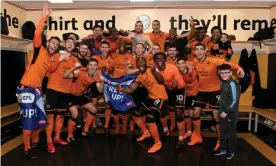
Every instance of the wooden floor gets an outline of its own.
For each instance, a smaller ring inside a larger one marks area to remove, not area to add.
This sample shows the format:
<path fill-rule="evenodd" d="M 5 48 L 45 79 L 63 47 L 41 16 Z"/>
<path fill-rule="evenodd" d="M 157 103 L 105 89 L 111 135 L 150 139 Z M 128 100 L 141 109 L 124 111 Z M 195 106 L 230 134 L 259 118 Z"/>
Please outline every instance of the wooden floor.
<path fill-rule="evenodd" d="M 263 155 L 274 164 L 276 165 L 276 151 L 271 148 L 258 138 L 252 134 L 250 133 L 238 133 L 238 137 L 241 138 L 242 138 L 246 141 Z M 23 135 L 21 135 L 2 145 L 1 150 L 1 156 L 2 156 L 14 149 L 23 143 L 22 136 Z M 203 137 L 215 137 L 215 133 L 211 133 L 207 132 L 209 133 L 203 133 Z M 175 133 L 171 135 L 177 135 L 177 133 Z"/>

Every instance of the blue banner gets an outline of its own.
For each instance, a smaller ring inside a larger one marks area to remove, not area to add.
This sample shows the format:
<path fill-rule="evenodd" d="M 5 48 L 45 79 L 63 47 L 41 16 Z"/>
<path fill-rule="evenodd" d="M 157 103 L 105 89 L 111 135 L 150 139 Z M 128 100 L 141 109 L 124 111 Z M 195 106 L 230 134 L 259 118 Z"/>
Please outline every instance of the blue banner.
<path fill-rule="evenodd" d="M 28 130 L 35 130 L 41 127 L 46 127 L 47 125 L 47 119 L 44 107 L 44 102 L 41 89 L 34 89 L 29 87 L 23 88 L 18 87 L 16 93 L 17 99 L 20 105 L 20 115 L 23 129 Z"/>
<path fill-rule="evenodd" d="M 128 75 L 123 76 L 118 78 L 112 78 L 109 76 L 104 72 L 103 71 L 104 83 L 104 94 L 106 103 L 110 104 L 111 105 L 113 109 L 124 112 L 129 110 L 129 109 L 134 107 L 136 106 L 133 99 L 131 95 L 126 94 L 122 92 L 118 92 L 116 89 L 116 85 L 119 84 L 120 84 L 122 88 L 130 88 L 137 76 L 136 74 Z"/>

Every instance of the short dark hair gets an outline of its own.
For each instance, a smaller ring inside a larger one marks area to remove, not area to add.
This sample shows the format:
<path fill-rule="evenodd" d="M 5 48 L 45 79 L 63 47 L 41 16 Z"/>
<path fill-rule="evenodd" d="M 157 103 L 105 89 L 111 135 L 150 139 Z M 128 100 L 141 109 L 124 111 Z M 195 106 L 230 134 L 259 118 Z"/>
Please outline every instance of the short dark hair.
<path fill-rule="evenodd" d="M 88 61 L 91 62 L 96 62 L 98 65 L 98 60 L 94 59 L 96 58 L 92 58 Z"/>
<path fill-rule="evenodd" d="M 204 30 L 206 32 L 207 31 L 205 27 L 201 26 L 202 27 L 198 27 L 197 26 L 196 31 Z"/>
<path fill-rule="evenodd" d="M 138 45 L 142 45 L 143 48 L 145 48 L 144 44 L 142 43 L 136 43 L 135 47 Z"/>
<path fill-rule="evenodd" d="M 179 57 L 178 59 L 177 57 L 177 62 L 181 61 L 182 60 L 186 62 L 185 58 L 183 57 Z"/>
<path fill-rule="evenodd" d="M 110 46 L 109 42 L 108 42 L 104 40 L 100 42 L 100 46 L 104 44 L 107 44 L 109 48 Z"/>
<path fill-rule="evenodd" d="M 172 43 L 167 46 L 167 50 L 171 48 L 176 48 L 177 50 L 176 44 Z"/>
<path fill-rule="evenodd" d="M 221 36 L 224 35 L 227 37 L 228 40 L 229 37 L 227 33 L 222 33 Z"/>
<path fill-rule="evenodd" d="M 223 64 L 219 66 L 219 70 L 230 70 L 231 72 L 231 66 L 228 64 Z"/>
<path fill-rule="evenodd" d="M 136 21 L 136 23 L 134 24 L 141 23 L 142 25 L 143 27 L 143 25 L 142 21 Z"/>
<path fill-rule="evenodd" d="M 79 40 L 79 35 L 75 34 L 77 33 L 70 32 L 68 33 L 64 33 L 62 36 L 63 40 L 66 41 L 70 35 L 74 35 L 76 38 L 76 40 Z"/>
<path fill-rule="evenodd" d="M 82 43 L 81 41 L 79 45 L 81 46 L 82 45 L 86 45 L 88 48 L 88 42 L 86 41 L 82 41 Z"/>
<path fill-rule="evenodd" d="M 66 39 L 66 41 L 69 40 L 74 40 L 72 41 L 76 42 L 75 39 L 74 39 L 71 37 L 70 37 Z"/>
<path fill-rule="evenodd" d="M 155 44 L 152 45 L 154 46 L 158 46 L 161 50 L 161 46 L 157 43 Z"/>
<path fill-rule="evenodd" d="M 220 34 L 222 34 L 222 29 L 218 26 L 214 26 L 213 28 L 212 26 L 211 32 L 212 34 L 214 30 L 217 29 L 219 30 Z"/>
<path fill-rule="evenodd" d="M 196 48 L 198 46 L 202 46 L 204 49 L 205 51 L 206 47 L 203 43 L 197 43 L 194 48 Z"/>
<path fill-rule="evenodd" d="M 52 36 L 49 40 L 49 42 L 53 39 L 58 40 L 59 44 L 61 42 L 60 38 L 56 36 Z"/>
<path fill-rule="evenodd" d="M 158 22 L 160 25 L 160 21 L 158 20 L 153 20 L 153 22 Z"/>
<path fill-rule="evenodd" d="M 158 55 L 162 55 L 164 58 L 165 60 L 167 58 L 166 54 L 162 52 L 158 52 L 153 55 L 153 58 L 155 61 Z"/>
<path fill-rule="evenodd" d="M 101 28 L 99 29 L 103 30 L 101 26 L 97 25 L 96 24 L 93 28 L 93 30 L 97 28 Z"/>

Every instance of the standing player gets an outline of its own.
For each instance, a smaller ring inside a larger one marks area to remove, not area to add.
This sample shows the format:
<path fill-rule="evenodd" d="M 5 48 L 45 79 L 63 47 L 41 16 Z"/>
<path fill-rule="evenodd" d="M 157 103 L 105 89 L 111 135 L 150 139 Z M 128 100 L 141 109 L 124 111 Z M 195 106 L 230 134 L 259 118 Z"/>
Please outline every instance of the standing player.
<path fill-rule="evenodd" d="M 180 73 L 178 69 L 175 65 L 173 65 L 166 63 L 166 55 L 163 53 L 156 53 L 154 56 L 154 61 L 157 69 L 160 74 L 162 75 L 164 79 L 164 83 L 166 87 L 167 93 L 169 97 L 168 104 L 168 109 L 175 114 L 176 114 L 176 118 L 178 122 L 182 122 L 184 120 L 182 116 L 183 116 L 184 103 L 185 85 L 185 84 Z M 163 128 L 165 135 L 169 135 L 169 131 L 167 125 L 167 117 L 160 117 Z M 176 124 L 171 124 L 170 131 L 174 130 L 175 125 Z M 184 134 L 183 132 L 183 135 L 180 133 L 179 137 L 181 140 Z M 175 120 L 174 122 L 171 123 L 175 123 Z M 172 115 L 172 113 L 169 114 Z"/>
<path fill-rule="evenodd" d="M 199 89 L 197 98 L 198 100 L 195 104 L 196 109 L 200 109 L 200 110 L 205 107 L 205 103 L 207 103 L 211 105 L 213 110 L 213 119 L 216 125 L 217 132 L 218 138 L 217 144 L 215 148 L 216 151 L 220 145 L 219 141 L 220 137 L 220 131 L 218 110 L 220 97 L 220 83 L 219 79 L 217 75 L 217 67 L 223 64 L 229 64 L 232 68 L 233 69 L 237 71 L 237 75 L 242 78 L 243 76 L 244 78 L 244 71 L 239 65 L 230 63 L 218 58 L 207 57 L 206 52 L 206 48 L 204 44 L 200 43 L 199 43 L 195 45 L 195 53 L 196 57 L 195 62 L 195 67 L 198 72 L 199 78 Z M 202 139 L 199 138 L 201 137 L 192 137 L 191 143 L 188 145 L 194 145 L 197 143 L 201 143 Z"/>
<path fill-rule="evenodd" d="M 219 52 L 219 42 L 221 37 L 222 31 L 220 27 L 218 26 L 214 26 L 213 28 L 212 26 L 211 32 L 212 36 L 209 42 L 208 42 L 206 46 L 207 48 L 207 55 L 212 56 L 216 56 L 217 52 Z"/>
<path fill-rule="evenodd" d="M 127 43 L 127 44 L 131 44 L 132 40 L 130 38 L 119 35 L 118 36 L 118 32 L 116 28 L 111 28 L 109 31 L 110 37 L 108 41 L 109 41 L 110 45 L 110 53 L 116 53 L 118 51 L 119 47 L 119 41 L 123 39 L 128 42 Z"/>
<path fill-rule="evenodd" d="M 168 98 L 164 85 L 161 84 L 164 83 L 164 80 L 160 74 L 154 69 L 147 68 L 146 62 L 144 58 L 139 58 L 141 59 L 137 59 L 137 66 L 140 72 L 140 74 L 136 79 L 136 80 L 133 84 L 130 89 L 124 89 L 119 86 L 117 86 L 118 90 L 122 91 L 122 92 L 130 94 L 134 92 L 136 88 L 140 87 L 139 86 L 139 83 L 143 84 L 147 89 L 149 92 L 149 96 L 146 107 L 149 111 L 149 113 L 146 118 L 146 122 L 150 132 L 150 135 L 149 134 L 145 137 L 145 134 L 149 132 L 147 130 L 144 125 L 140 125 L 143 124 L 142 120 L 140 119 L 139 123 L 138 123 L 143 131 L 144 138 L 151 136 L 152 136 L 154 140 L 154 144 L 148 151 L 148 153 L 154 153 L 158 151 L 162 148 L 162 143 L 159 137 L 156 121 L 159 116 L 163 117 L 165 103 Z M 140 113 L 141 112 L 137 112 L 138 116 L 139 118 Z M 161 53 L 163 57 L 164 56 L 166 56 Z M 158 55 L 158 53 L 154 55 Z"/>
<path fill-rule="evenodd" d="M 113 65 L 114 60 L 110 55 L 109 53 L 110 49 L 110 45 L 108 42 L 104 41 L 100 43 L 100 47 L 101 55 L 96 55 L 92 57 L 98 61 L 98 71 L 101 73 L 102 70 L 111 70 L 109 69 L 113 68 L 114 64 Z M 111 114 L 111 110 L 110 108 L 106 108 L 105 113 L 105 118 L 104 131 L 106 136 L 110 136 L 109 125 Z M 95 83 L 94 82 L 91 86 L 91 90 L 93 103 L 96 107 L 96 103 L 98 102 L 98 98 L 102 95 L 98 92 L 98 90 Z M 92 131 L 93 134 L 95 132 L 95 128 L 93 128 Z"/>
<path fill-rule="evenodd" d="M 143 23 L 141 21 L 137 21 L 135 25 L 135 33 L 130 33 L 128 37 L 132 39 L 132 52 L 136 51 L 135 50 L 136 44 L 139 43 L 143 44 L 143 45 L 146 51 L 146 48 L 148 48 L 147 52 L 145 53 L 146 55 L 150 53 L 151 53 L 153 44 L 152 43 L 152 42 L 149 36 L 145 35 L 143 32 Z"/>
<path fill-rule="evenodd" d="M 160 22 L 159 20 L 154 20 L 152 23 L 152 27 L 153 31 L 146 34 L 150 37 L 150 38 L 153 44 L 154 45 L 158 44 L 156 45 L 162 46 L 158 52 L 163 52 L 165 51 L 164 48 L 166 38 L 170 35 L 169 34 L 161 31 L 160 28 L 161 27 Z M 153 55 L 155 54 L 153 53 L 152 53 Z"/>
<path fill-rule="evenodd" d="M 133 74 L 137 72 L 135 69 L 136 68 L 136 64 L 135 59 L 132 55 L 128 54 L 126 49 L 127 43 L 128 42 L 124 39 L 121 39 L 119 42 L 119 52 L 117 53 L 112 54 L 112 58 L 114 59 L 114 70 L 113 77 L 116 78 L 129 74 Z M 120 112 L 116 110 L 112 110 L 113 117 L 115 124 L 115 134 L 118 134 L 119 132 L 120 127 L 119 124 L 119 118 Z M 123 113 L 122 122 L 122 133 L 125 134 L 127 133 L 127 128 L 128 116 L 127 112 L 125 112 Z M 130 131 L 133 132 L 134 130 L 134 126 L 133 121 L 131 125 L 130 123 Z"/>
<path fill-rule="evenodd" d="M 56 56 L 56 52 L 59 47 L 60 41 L 59 37 L 50 37 L 47 49 L 43 46 L 47 44 L 42 42 L 42 38 L 44 22 L 46 21 L 51 12 L 51 10 L 46 2 L 43 7 L 43 15 L 40 20 L 36 30 L 33 42 L 34 49 L 32 61 L 30 63 L 23 76 L 17 89 L 16 95 L 18 99 L 20 106 L 20 114 L 22 123 L 23 133 L 24 152 L 25 156 L 32 160 L 37 158 L 32 155 L 31 148 L 31 135 L 34 131 L 38 136 L 40 127 L 47 126 L 47 121 L 43 101 L 43 97 L 41 88 L 43 79 L 51 64 L 51 59 Z M 36 112 L 32 111 L 36 109 Z"/>
<path fill-rule="evenodd" d="M 49 70 L 50 75 L 48 81 L 46 97 L 46 105 L 47 115 L 50 127 L 46 128 L 47 142 L 47 149 L 49 153 L 55 153 L 55 148 L 53 144 L 52 138 L 52 134 L 54 123 L 54 115 L 56 111 L 55 128 L 55 132 L 54 143 L 63 145 L 67 145 L 67 142 L 60 139 L 60 133 L 63 126 L 64 120 L 64 114 L 68 107 L 67 106 L 71 84 L 72 84 L 72 80 L 64 79 L 63 75 L 66 70 L 68 70 L 74 66 L 76 62 L 79 62 L 77 58 L 71 54 L 75 47 L 75 40 L 72 38 L 68 38 L 65 42 L 65 50 L 70 56 L 63 56 L 61 55 L 54 58 L 52 62 L 53 64 Z"/>
<path fill-rule="evenodd" d="M 207 35 L 206 34 L 207 31 L 206 30 L 204 27 L 198 27 L 196 30 L 196 37 L 192 39 L 189 41 L 187 47 L 188 45 L 188 51 L 189 53 L 187 59 L 189 61 L 193 61 L 194 56 L 195 58 L 194 49 L 196 44 L 199 43 L 204 43 L 202 44 L 207 45 L 210 40 L 210 37 Z"/>
<path fill-rule="evenodd" d="M 183 131 L 185 132 L 186 128 L 188 130 L 187 131 L 184 135 L 182 140 L 179 140 L 177 144 L 177 148 L 181 147 L 185 144 L 183 140 L 187 138 L 192 136 L 191 127 L 191 123 L 193 124 L 194 132 L 193 136 L 199 136 L 197 137 L 201 138 L 200 127 L 200 112 L 198 109 L 194 109 L 194 103 L 197 99 L 197 96 L 199 83 L 197 71 L 188 66 L 187 61 L 186 63 L 185 58 L 178 58 L 177 63 L 177 65 L 181 73 L 186 86 L 186 92 L 185 105 L 186 109 L 184 111 L 184 119 L 185 123 Z M 191 142 L 187 143 L 190 144 L 190 143 Z"/>
<path fill-rule="evenodd" d="M 100 43 L 103 41 L 107 41 L 105 37 L 103 35 L 103 31 L 102 27 L 101 27 L 97 25 L 95 25 L 93 29 L 93 35 L 90 35 L 82 39 L 82 41 L 84 41 L 88 42 L 89 50 L 91 51 L 91 55 L 98 55 L 102 54 L 100 52 Z"/>
<path fill-rule="evenodd" d="M 88 63 L 88 59 L 87 61 L 86 57 L 88 53 L 88 43 L 84 41 L 80 43 L 80 45 L 78 53 L 77 52 L 76 58 L 80 61 L 82 66 L 85 67 L 87 67 Z"/>
<path fill-rule="evenodd" d="M 78 115 L 78 110 L 77 106 L 79 106 L 84 109 L 88 111 L 87 119 L 83 130 L 82 135 L 87 135 L 88 129 L 91 124 L 95 118 L 96 112 L 97 112 L 97 108 L 92 104 L 91 100 L 87 98 L 84 96 L 84 92 L 92 83 L 96 82 L 96 84 L 98 91 L 102 93 L 103 89 L 103 77 L 98 75 L 96 69 L 97 71 L 97 60 L 93 59 L 91 59 L 88 64 L 87 68 L 84 68 L 78 69 L 82 66 L 78 63 L 76 63 L 74 67 L 68 70 L 64 73 L 64 78 L 67 79 L 77 78 L 75 82 L 71 85 L 70 90 L 70 98 L 68 103 L 70 114 L 71 112 L 71 117 L 68 123 L 68 133 L 67 140 L 70 144 L 75 143 L 75 138 L 74 140 L 73 133 L 75 128 L 76 122 Z"/>

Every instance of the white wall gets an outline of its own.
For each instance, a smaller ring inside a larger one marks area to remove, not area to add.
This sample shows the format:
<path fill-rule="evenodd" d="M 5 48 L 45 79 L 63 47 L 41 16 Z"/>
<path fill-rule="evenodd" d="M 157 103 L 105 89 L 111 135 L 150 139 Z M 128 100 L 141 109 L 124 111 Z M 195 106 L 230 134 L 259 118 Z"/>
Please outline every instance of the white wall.
<path fill-rule="evenodd" d="M 17 37 L 21 38 L 22 36 L 21 29 L 23 24 L 25 23 L 26 11 L 11 5 L 7 3 L 1 1 L 1 16 L 4 16 L 4 11 L 6 11 L 6 15 L 9 15 L 10 17 L 10 19 L 7 17 L 6 18 L 8 24 L 9 32 L 9 36 Z M 11 22 L 10 23 L 12 24 L 9 24 L 9 19 Z"/>
<path fill-rule="evenodd" d="M 237 40 L 246 40 L 254 34 L 257 29 L 253 30 L 252 20 L 268 20 L 268 26 L 270 26 L 270 9 L 204 9 L 156 9 L 134 9 L 132 10 L 67 10 L 53 11 L 52 14 L 53 20 L 57 20 L 59 22 L 61 15 L 64 22 L 65 20 L 69 21 L 73 18 L 78 21 L 76 26 L 79 30 L 74 31 L 79 34 L 82 38 L 83 37 L 91 33 L 91 30 L 84 30 L 83 26 L 84 20 L 93 20 L 93 24 L 95 20 L 102 20 L 105 22 L 110 19 L 115 15 L 116 21 L 116 29 L 123 29 L 132 30 L 134 26 L 137 16 L 144 14 L 148 15 L 150 17 L 151 21 L 157 19 L 161 21 L 161 29 L 167 33 L 171 26 L 170 20 L 172 16 L 178 21 L 174 24 L 178 28 L 178 23 L 179 15 L 182 15 L 182 19 L 186 19 L 190 16 L 193 16 L 195 19 L 204 20 L 205 22 L 210 21 L 208 32 L 210 32 L 211 27 L 217 25 L 218 15 L 227 15 L 226 28 L 225 33 L 236 35 Z M 38 21 L 41 15 L 41 11 L 26 12 L 26 19 L 36 22 Z M 54 30 L 48 31 L 48 35 L 56 35 L 61 37 L 61 34 L 65 32 L 72 31 L 72 25 L 70 22 L 68 30 L 61 30 L 58 26 L 58 30 Z M 241 27 L 241 22 L 247 18 L 250 25 L 244 26 L 250 29 L 248 30 L 243 30 Z M 238 23 L 237 30 L 234 29 L 234 19 L 238 19 L 242 20 Z M 151 27 L 149 27 L 146 31 L 151 31 Z M 177 30 L 180 32 L 187 29 Z M 216 17 L 213 21 L 213 14 Z"/>

